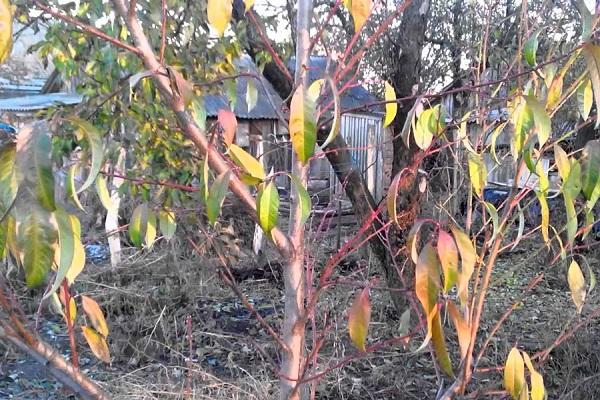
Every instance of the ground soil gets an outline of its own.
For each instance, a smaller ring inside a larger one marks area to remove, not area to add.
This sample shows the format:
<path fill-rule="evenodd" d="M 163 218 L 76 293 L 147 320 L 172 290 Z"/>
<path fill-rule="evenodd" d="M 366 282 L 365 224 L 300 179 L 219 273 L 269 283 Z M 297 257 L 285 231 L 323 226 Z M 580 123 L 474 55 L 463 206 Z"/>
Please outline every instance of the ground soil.
<path fill-rule="evenodd" d="M 109 342 L 113 363 L 105 365 L 96 360 L 78 334 L 80 367 L 116 399 L 271 399 L 277 393 L 277 379 L 274 369 L 279 356 L 273 341 L 216 275 L 217 260 L 208 253 L 203 257 L 175 251 L 175 246 L 158 246 L 149 254 L 137 253 L 119 268 L 90 264 L 74 287 L 75 291 L 95 298 L 105 310 L 110 328 Z M 535 240 L 521 242 L 518 252 L 507 252 L 499 260 L 494 272 L 482 328 L 481 342 L 506 309 L 515 304 L 515 310 L 492 340 L 478 368 L 482 371 L 468 388 L 466 398 L 507 398 L 502 389 L 502 374 L 495 368 L 502 365 L 510 349 L 515 346 L 533 355 L 551 345 L 561 332 L 600 306 L 596 290 L 588 296 L 581 316 L 577 314 L 566 283 L 564 263 L 549 268 L 548 256 L 536 251 L 543 245 Z M 355 287 L 339 286 L 326 292 L 320 304 L 318 326 L 327 315 L 329 329 L 318 362 L 322 370 L 353 356 L 357 357 L 342 367 L 329 372 L 319 380 L 316 389 L 317 399 L 434 399 L 441 385 L 428 352 L 414 353 L 423 338 L 416 338 L 406 346 L 397 344 L 366 355 L 359 354 L 349 340 L 346 330 L 346 312 L 356 293 Z M 600 339 L 598 321 L 593 319 L 567 341 L 555 348 L 539 367 L 546 384 L 549 399 L 600 399 Z M 0 344 L 0 399 L 72 399 L 66 390 L 45 374 L 44 369 L 13 349 Z M 241 269 L 260 272 L 242 275 L 240 286 L 258 312 L 276 328 L 282 322 L 282 285 L 279 280 L 280 260 L 268 251 L 257 259 L 242 252 L 231 255 L 231 262 Z M 386 292 L 374 291 L 372 295 L 372 320 L 368 343 L 376 343 L 399 335 L 399 323 Z M 38 333 L 67 356 L 71 357 L 62 319 L 43 308 L 37 319 Z M 338 275 L 360 280 L 376 277 L 380 271 L 370 269 L 368 258 L 354 257 L 338 268 Z M 331 251 L 332 243 L 320 239 L 312 243 L 316 269 Z M 14 282 L 14 289 L 34 322 L 38 304 L 25 299 L 31 295 Z M 456 339 L 449 321 L 446 330 L 455 368 L 458 364 Z M 592 252 L 579 258 L 588 279 L 587 265 L 596 270 L 598 264 Z M 544 274 L 540 283 L 522 298 L 528 283 L 539 274 Z M 312 330 L 309 326 L 308 343 L 312 345 Z"/>

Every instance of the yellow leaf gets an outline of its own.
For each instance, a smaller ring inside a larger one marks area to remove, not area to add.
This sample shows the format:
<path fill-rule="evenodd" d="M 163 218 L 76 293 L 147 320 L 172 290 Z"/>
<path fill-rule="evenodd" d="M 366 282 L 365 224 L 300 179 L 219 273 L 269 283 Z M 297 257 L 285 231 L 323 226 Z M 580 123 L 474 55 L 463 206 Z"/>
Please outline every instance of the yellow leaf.
<path fill-rule="evenodd" d="M 12 19 L 13 19 L 11 6 L 9 0 L 0 0 L 0 65 L 7 59 L 11 52 L 12 46 Z"/>
<path fill-rule="evenodd" d="M 77 312 L 76 305 L 75 301 L 73 297 L 70 297 L 69 315 L 71 324 L 73 324 L 76 318 Z M 65 313 L 65 320 L 66 318 L 66 311 Z"/>
<path fill-rule="evenodd" d="M 245 8 L 246 13 L 253 6 L 255 1 L 253 0 L 244 0 Z"/>
<path fill-rule="evenodd" d="M 345 0 L 344 3 L 349 10 L 353 18 L 355 27 L 355 32 L 359 32 L 367 20 L 370 15 L 372 7 L 372 0 Z"/>
<path fill-rule="evenodd" d="M 324 83 L 324 79 L 319 79 L 312 82 L 307 91 L 307 95 L 314 103 L 317 100 L 321 92 L 322 87 Z"/>
<path fill-rule="evenodd" d="M 504 386 L 513 399 L 520 399 L 520 397 L 525 385 L 524 362 L 518 350 L 513 347 L 507 358 L 504 370 Z"/>
<path fill-rule="evenodd" d="M 109 333 L 108 327 L 104 318 L 102 311 L 96 301 L 89 297 L 82 294 L 82 305 L 85 313 L 90 319 L 93 326 L 102 336 L 107 337 Z"/>
<path fill-rule="evenodd" d="M 74 250 L 72 262 L 70 267 L 65 276 L 69 284 L 72 284 L 80 273 L 81 273 L 85 265 L 86 257 L 85 250 L 83 245 L 80 240 L 77 240 L 74 245 Z"/>
<path fill-rule="evenodd" d="M 348 329 L 350 337 L 357 348 L 362 351 L 367 351 L 365 346 L 371 314 L 371 309 L 369 297 L 369 288 L 365 287 L 358 295 L 355 300 L 349 311 L 348 318 Z"/>
<path fill-rule="evenodd" d="M 578 263 L 574 259 L 569 266 L 568 273 L 568 282 L 572 297 L 577 309 L 577 313 L 581 313 L 584 303 L 586 295 L 585 280 L 581 270 Z"/>
<path fill-rule="evenodd" d="M 531 361 L 527 353 L 523 351 L 522 353 L 525 364 L 529 370 L 530 374 L 531 390 L 530 397 L 531 395 L 531 400 L 545 400 L 545 390 L 543 378 L 541 374 L 535 370 Z"/>
<path fill-rule="evenodd" d="M 422 305 L 426 315 L 430 315 L 437 306 L 438 297 L 440 290 L 440 270 L 438 258 L 430 241 L 424 247 L 419 255 L 416 265 L 415 272 L 415 289 L 416 295 Z"/>
<path fill-rule="evenodd" d="M 563 84 L 563 77 L 560 73 L 559 75 L 555 76 L 549 89 L 546 104 L 546 110 L 551 111 L 557 106 L 562 94 Z"/>
<path fill-rule="evenodd" d="M 211 26 L 216 30 L 219 37 L 223 36 L 225 30 L 229 24 L 232 14 L 232 0 L 208 0 L 207 9 L 208 20 Z"/>
<path fill-rule="evenodd" d="M 289 130 L 293 147 L 300 162 L 306 164 L 310 159 L 314 152 L 316 141 L 316 128 L 315 103 L 305 92 L 303 85 L 299 85 L 294 94 L 291 101 L 290 111 Z"/>
<path fill-rule="evenodd" d="M 467 354 L 470 341 L 471 337 L 470 326 L 463 316 L 460 312 L 457 306 L 450 300 L 447 305 L 447 309 L 454 324 L 456 329 L 458 338 L 461 355 L 461 360 L 465 358 Z"/>
<path fill-rule="evenodd" d="M 81 326 L 82 330 L 88 344 L 93 353 L 97 358 L 106 363 L 110 363 L 110 354 L 107 343 L 105 338 L 93 329 L 87 326 Z"/>
<path fill-rule="evenodd" d="M 484 162 L 480 154 L 475 154 L 469 153 L 468 162 L 469 174 L 473 189 L 477 195 L 481 197 L 487 180 L 487 170 Z"/>
<path fill-rule="evenodd" d="M 244 180 L 249 184 L 253 185 L 262 182 L 266 177 L 266 175 L 262 163 L 240 147 L 232 143 L 229 147 L 228 152 L 235 164 L 242 168 L 245 175 Z"/>
<path fill-rule="evenodd" d="M 397 103 L 386 103 L 386 111 L 384 123 L 384 128 L 391 124 L 395 118 L 397 113 Z M 385 98 L 386 102 L 391 101 L 396 101 L 396 95 L 393 87 L 387 82 L 385 82 Z"/>

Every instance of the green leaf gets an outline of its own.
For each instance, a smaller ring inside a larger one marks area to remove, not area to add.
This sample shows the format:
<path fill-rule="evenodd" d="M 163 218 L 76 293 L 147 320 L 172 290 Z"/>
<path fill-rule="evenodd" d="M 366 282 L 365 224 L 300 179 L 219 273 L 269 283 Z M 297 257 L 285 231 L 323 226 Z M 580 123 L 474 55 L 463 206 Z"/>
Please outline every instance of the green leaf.
<path fill-rule="evenodd" d="M 236 165 L 243 169 L 243 173 L 241 178 L 246 184 L 255 185 L 265 180 L 266 176 L 262 163 L 240 147 L 234 144 L 231 144 L 228 149 L 228 153 Z"/>
<path fill-rule="evenodd" d="M 263 230 L 269 235 L 277 223 L 279 208 L 279 195 L 277 189 L 272 181 L 267 184 L 262 186 L 259 190 L 257 196 L 257 214 L 259 223 Z"/>
<path fill-rule="evenodd" d="M 101 169 L 103 162 L 103 151 L 102 138 L 99 130 L 90 123 L 77 117 L 72 117 L 67 120 L 76 126 L 77 130 L 77 134 L 78 140 L 82 140 L 83 138 L 87 141 L 91 155 L 91 165 L 89 174 L 82 186 L 78 189 L 77 193 L 80 193 L 90 187 L 94 182 Z"/>
<path fill-rule="evenodd" d="M 114 211 L 116 208 L 110 196 L 107 186 L 106 179 L 99 173 L 96 179 L 96 190 L 102 204 L 107 211 Z"/>
<path fill-rule="evenodd" d="M 546 112 L 545 107 L 533 96 L 527 96 L 526 99 L 527 103 L 533 114 L 534 121 L 534 125 L 536 129 L 540 146 L 540 147 L 544 145 L 550 137 L 551 131 L 551 122 L 550 118 Z"/>
<path fill-rule="evenodd" d="M 532 67 L 536 65 L 536 55 L 538 47 L 538 41 L 539 31 L 536 31 L 528 40 L 525 44 L 523 49 L 524 53 L 524 57 L 527 63 Z"/>
<path fill-rule="evenodd" d="M 214 226 L 220 213 L 222 205 L 226 195 L 230 177 L 231 171 L 227 170 L 219 175 L 212 185 L 208 197 L 206 204 L 206 211 L 210 224 Z"/>
<path fill-rule="evenodd" d="M 581 116 L 583 120 L 587 120 L 591 111 L 593 103 L 593 99 L 594 93 L 593 94 L 592 84 L 590 79 L 586 79 L 578 86 L 577 93 L 577 97 L 578 109 Z"/>
<path fill-rule="evenodd" d="M 203 98 L 199 97 L 192 98 L 191 109 L 191 113 L 195 123 L 202 131 L 206 130 L 206 122 L 207 116 Z"/>
<path fill-rule="evenodd" d="M 156 237 L 156 218 L 154 212 L 149 207 L 147 203 L 143 203 L 135 208 L 132 214 L 129 227 L 129 235 L 132 242 L 136 247 L 151 247 Z"/>
<path fill-rule="evenodd" d="M 301 214 L 300 218 L 301 224 L 305 223 L 310 215 L 312 207 L 312 202 L 310 196 L 308 192 L 298 177 L 292 174 L 288 174 L 293 182 L 293 186 L 296 193 L 298 197 L 297 201 L 301 210 Z"/>
<path fill-rule="evenodd" d="M 583 48 L 583 53 L 586 60 L 587 68 L 590 78 L 592 85 L 594 97 L 597 108 L 599 108 L 600 102 L 600 47 L 594 44 L 588 43 Z M 596 120 L 595 128 L 599 128 L 598 127 L 600 123 L 600 119 Z"/>
<path fill-rule="evenodd" d="M 438 311 L 433 318 L 432 325 L 431 339 L 436 357 L 437 360 L 441 368 L 449 377 L 454 378 L 454 374 L 452 368 L 451 361 L 448 353 L 441 321 L 441 315 Z"/>
<path fill-rule="evenodd" d="M 572 244 L 577 234 L 578 226 L 577 212 L 576 212 L 574 200 L 569 193 L 565 192 L 563 195 L 565 206 L 567 221 L 567 233 L 568 243 Z"/>
<path fill-rule="evenodd" d="M 4 63 L 4 62 L 10 55 L 12 48 L 12 34 L 13 36 L 12 27 L 13 19 L 11 3 L 7 0 L 0 0 L 0 64 Z"/>
<path fill-rule="evenodd" d="M 529 132 L 534 127 L 534 120 L 533 113 L 527 102 L 522 98 L 520 97 L 515 100 L 516 104 L 511 107 L 515 110 L 511 114 L 511 121 L 514 126 L 514 135 L 511 142 L 512 151 L 514 159 L 518 159 L 526 143 Z"/>
<path fill-rule="evenodd" d="M 474 192 L 480 197 L 484 196 L 483 195 L 483 191 L 485 187 L 487 180 L 487 170 L 482 158 L 481 154 L 475 154 L 469 153 L 468 158 L 468 166 L 470 179 L 473 187 Z"/>
<path fill-rule="evenodd" d="M 444 231 L 439 230 L 437 250 L 442 269 L 444 276 L 444 286 L 443 290 L 444 294 L 447 294 L 458 279 L 458 251 L 455 242 L 451 235 Z"/>
<path fill-rule="evenodd" d="M 44 299 L 47 298 L 57 291 L 65 278 L 71 267 L 75 258 L 75 250 L 76 242 L 81 242 L 80 237 L 80 222 L 76 217 L 59 208 L 58 207 L 54 214 L 57 224 L 58 229 L 59 247 L 57 251 L 58 257 L 58 268 L 53 285 L 50 290 L 46 292 Z"/>
<path fill-rule="evenodd" d="M 365 352 L 367 347 L 365 347 L 371 315 L 371 307 L 369 297 L 369 288 L 365 287 L 358 295 L 355 300 L 348 313 L 348 330 L 351 340 L 360 351 Z"/>
<path fill-rule="evenodd" d="M 524 386 L 526 386 L 525 380 L 524 365 L 523 359 L 517 349 L 513 347 L 510 352 L 506 361 L 504 369 L 504 386 L 505 388 L 514 400 L 519 400 Z"/>
<path fill-rule="evenodd" d="M 562 188 L 563 193 L 573 199 L 575 199 L 581 191 L 582 186 L 581 183 L 581 164 L 576 160 L 572 160 L 569 174 L 567 178 L 563 183 Z"/>
<path fill-rule="evenodd" d="M 458 294 L 462 305 L 465 305 L 468 298 L 468 294 L 469 282 L 474 271 L 474 269 L 477 259 L 476 251 L 467 234 L 463 232 L 460 228 L 452 224 L 450 227 L 458 248 L 461 259 L 461 268 L 458 279 Z"/>
<path fill-rule="evenodd" d="M 493 231 L 491 239 L 490 237 L 490 242 L 494 241 L 498 233 L 499 227 L 499 219 L 498 212 L 495 206 L 492 204 L 488 202 L 484 202 L 486 209 L 490 215 L 490 216 L 492 220 L 492 225 Z"/>
<path fill-rule="evenodd" d="M 385 82 L 385 101 L 388 102 L 385 107 L 386 109 L 385 117 L 383 126 L 384 128 L 390 125 L 396 117 L 398 104 L 396 102 L 396 95 L 393 87 L 387 82 Z M 393 101 L 393 103 L 389 103 L 389 101 Z"/>
<path fill-rule="evenodd" d="M 584 147 L 580 161 L 582 167 L 582 171 L 581 175 L 582 179 L 582 191 L 588 203 L 587 207 L 591 209 L 597 201 L 600 194 L 600 140 L 592 140 L 587 142 Z"/>
<path fill-rule="evenodd" d="M 74 203 L 80 210 L 85 211 L 78 197 L 77 191 L 75 185 L 75 176 L 78 169 L 78 165 L 72 165 L 69 169 L 68 173 L 66 177 L 66 192 L 67 198 L 74 202 Z"/>
<path fill-rule="evenodd" d="M 36 204 L 31 204 L 29 208 L 29 213 L 25 218 L 18 226 L 17 235 L 19 246 L 23 253 L 23 265 L 25 270 L 26 282 L 28 287 L 33 288 L 41 286 L 44 282 L 47 274 L 51 267 L 54 259 L 55 246 L 57 239 L 57 233 L 56 228 L 52 220 L 52 214 L 47 210 Z"/>
<path fill-rule="evenodd" d="M 301 163 L 306 164 L 314 153 L 316 142 L 316 127 L 315 104 L 305 93 L 304 88 L 301 84 L 296 90 L 292 98 L 290 112 L 289 130 L 293 147 Z"/>
<path fill-rule="evenodd" d="M 322 148 L 326 148 L 328 144 L 336 138 L 339 133 L 341 125 L 341 100 L 338 92 L 334 82 L 329 76 L 327 81 L 331 88 L 333 97 L 334 104 L 333 119 L 330 131 L 326 139 L 322 144 Z"/>
<path fill-rule="evenodd" d="M 175 215 L 173 211 L 169 209 L 161 209 L 158 214 L 159 222 L 159 226 L 162 233 L 166 240 L 170 241 L 174 236 L 176 229 L 176 220 Z"/>
<path fill-rule="evenodd" d="M 577 313 L 581 313 L 585 300 L 586 295 L 585 280 L 581 270 L 578 263 L 574 259 L 570 265 L 568 271 L 568 282 L 571 293 L 572 298 L 577 309 Z"/>
<path fill-rule="evenodd" d="M 4 221 L 0 224 L 0 261 L 4 259 L 7 255 L 7 247 L 8 229 L 8 225 L 9 224 Z"/>
<path fill-rule="evenodd" d="M 29 193 L 33 194 L 42 207 L 49 211 L 53 211 L 56 209 L 54 192 L 54 178 L 51 160 L 52 144 L 48 125 L 44 122 L 36 122 L 20 130 L 17 139 L 16 156 L 17 170 L 16 168 L 17 178 Z"/>
<path fill-rule="evenodd" d="M 218 36 L 222 37 L 226 28 L 228 26 L 232 16 L 232 0 L 208 0 L 207 9 L 207 15 L 209 24 L 214 28 Z"/>
<path fill-rule="evenodd" d="M 582 35 L 581 39 L 583 43 L 591 37 L 592 31 L 592 15 L 589 10 L 584 0 L 575 0 L 574 3 L 582 19 Z"/>
<path fill-rule="evenodd" d="M 17 175 L 15 170 L 16 154 L 16 143 L 7 143 L 0 150 L 0 219 L 4 212 L 9 209 L 15 199 L 18 189 Z"/>
<path fill-rule="evenodd" d="M 253 78 L 249 78 L 247 81 L 246 96 L 246 100 L 248 113 L 250 113 L 255 107 L 257 103 L 258 92 L 255 84 Z"/>

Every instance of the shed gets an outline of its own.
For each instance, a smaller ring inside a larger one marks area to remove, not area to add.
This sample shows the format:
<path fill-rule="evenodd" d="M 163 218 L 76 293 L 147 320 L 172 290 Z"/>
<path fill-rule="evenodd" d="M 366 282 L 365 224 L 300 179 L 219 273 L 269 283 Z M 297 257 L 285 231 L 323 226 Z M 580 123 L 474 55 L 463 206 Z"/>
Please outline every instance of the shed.
<path fill-rule="evenodd" d="M 377 202 L 382 199 L 391 181 L 393 151 L 391 130 L 383 128 L 383 120 L 385 113 L 382 106 L 374 105 L 379 100 L 362 85 L 352 85 L 340 95 L 341 108 L 343 112 L 340 127 L 340 134 L 346 141 L 355 164 L 362 171 L 372 195 Z M 311 166 L 309 187 L 320 203 L 327 203 L 338 195 L 344 193 L 343 183 L 338 181 L 337 177 L 326 158 L 322 157 L 316 160 Z M 311 56 L 309 72 L 309 82 L 324 78 L 328 61 L 327 57 Z M 290 70 L 294 72 L 295 60 L 291 59 L 289 65 Z M 348 112 L 344 110 L 353 110 Z"/>

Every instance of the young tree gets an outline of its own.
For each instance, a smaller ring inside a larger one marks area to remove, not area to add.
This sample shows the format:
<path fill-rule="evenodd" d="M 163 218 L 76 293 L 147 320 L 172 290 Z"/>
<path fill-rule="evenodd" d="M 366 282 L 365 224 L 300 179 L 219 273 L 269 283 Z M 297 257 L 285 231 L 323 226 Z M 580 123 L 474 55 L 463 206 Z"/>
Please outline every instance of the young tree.
<path fill-rule="evenodd" d="M 294 12 L 287 1 L 288 15 L 294 15 L 295 78 L 288 70 L 252 9 L 254 1 L 210 0 L 206 2 L 113 0 L 61 5 L 37 0 L 20 3 L 15 16 L 29 21 L 31 5 L 42 12 L 31 24 L 49 23 L 47 39 L 37 50 L 51 57 L 64 78 L 79 77 L 79 90 L 90 99 L 72 116 L 59 108 L 44 121 L 23 129 L 0 149 L 0 254 L 23 268 L 28 287 L 40 287 L 51 277 L 45 296 L 64 314 L 75 362 L 70 366 L 26 328 L 2 286 L 0 290 L 0 335 L 37 358 L 49 360 L 57 377 L 88 399 L 106 396 L 77 369 L 74 325 L 76 305 L 69 288 L 85 264 L 79 221 L 66 205 L 81 207 L 78 194 L 94 185 L 105 208 L 112 209 L 103 170 L 108 160 L 115 164 L 124 147 L 135 156 L 129 178 L 143 182 L 128 189 L 141 202 L 132 213 L 129 234 L 134 245 L 150 247 L 155 240 L 157 223 L 165 236 L 173 236 L 175 226 L 174 204 L 197 201 L 186 193 L 199 191 L 209 223 L 215 224 L 228 188 L 250 217 L 260 225 L 285 261 L 283 271 L 285 314 L 280 332 L 253 313 L 280 348 L 282 362 L 278 370 L 281 399 L 308 398 L 307 385 L 320 377 L 315 360 L 323 343 L 313 328 L 313 347 L 307 346 L 307 322 L 315 328 L 321 295 L 334 284 L 333 271 L 342 258 L 368 240 L 382 266 L 405 325 L 411 312 L 419 318 L 410 333 L 367 346 L 372 283 L 358 283 L 362 289 L 348 312 L 348 332 L 359 351 L 347 361 L 391 344 L 403 343 L 421 333 L 424 339 L 417 351 L 430 347 L 440 379 L 441 399 L 465 393 L 490 342 L 515 307 L 510 307 L 485 338 L 480 331 L 490 280 L 500 254 L 523 239 L 522 206 L 532 191 L 540 207 L 541 221 L 537 227 L 546 246 L 561 245 L 556 258 L 569 259 L 568 281 L 577 312 L 582 312 L 587 291 L 584 275 L 574 257 L 576 239 L 587 235 L 595 221 L 594 207 L 600 195 L 600 143 L 590 140 L 580 155 L 566 153 L 559 145 L 565 138 L 552 136 L 552 122 L 560 110 L 575 105 L 582 120 L 573 131 L 594 122 L 593 103 L 600 103 L 600 48 L 594 42 L 596 20 L 582 2 L 575 2 L 581 18 L 581 37 L 558 53 L 540 44 L 540 31 L 534 29 L 547 2 L 535 3 L 535 14 L 522 4 L 518 13 L 510 1 L 500 18 L 517 37 L 512 52 L 504 37 L 489 34 L 496 17 L 490 6 L 482 35 L 479 24 L 469 31 L 458 21 L 465 4 L 456 0 L 449 24 L 457 42 L 471 38 L 479 44 L 477 53 L 457 43 L 450 45 L 450 75 L 456 79 L 464 59 L 477 65 L 469 83 L 444 93 L 416 92 L 427 58 L 423 56 L 430 13 L 444 5 L 425 1 L 401 2 L 391 9 L 370 0 L 337 1 L 332 4 L 300 0 Z M 338 121 L 343 112 L 336 100 L 355 80 L 360 61 L 375 43 L 390 43 L 391 61 L 378 81 L 385 94 L 385 124 L 394 123 L 394 177 L 385 204 L 376 205 L 339 132 Z M 217 124 L 208 125 L 201 95 L 224 92 L 235 105 L 235 79 L 244 74 L 260 85 L 260 75 L 236 70 L 235 61 L 243 48 L 263 66 L 265 74 L 289 100 L 289 117 L 277 109 L 289 131 L 294 158 L 292 171 L 266 172 L 261 163 L 234 143 L 236 120 L 230 108 L 220 110 Z M 360 226 L 358 235 L 325 263 L 314 283 L 306 278 L 305 224 L 312 207 L 306 188 L 311 160 L 326 155 L 340 180 L 344 182 Z M 458 145 L 465 154 L 469 181 L 466 229 L 462 229 L 453 214 L 447 219 L 418 218 L 421 190 L 417 174 L 424 160 Z M 541 399 L 546 391 L 537 367 L 555 347 L 600 313 L 596 308 L 542 352 L 532 357 L 516 348 L 509 352 L 504 370 L 504 388 L 511 397 Z M 491 204 L 484 194 L 487 177 L 485 154 L 496 157 L 495 140 L 504 131 L 509 135 L 514 178 L 510 193 L 500 205 Z M 348 42 L 334 71 L 327 71 L 316 87 L 307 80 L 311 53 L 319 44 L 328 52 L 330 44 L 323 38 L 329 22 L 338 13 Z M 83 295 L 81 304 L 90 323 L 81 330 L 96 357 L 109 362 L 108 329 L 98 303 Z M 554 152 L 567 219 L 564 228 L 550 222 L 548 199 L 552 187 L 542 158 L 549 150 Z M 58 199 L 54 191 L 53 156 L 67 156 L 76 143 L 82 145 L 84 156 L 58 167 L 68 168 L 67 199 Z M 280 197 L 273 180 L 277 174 L 289 176 L 292 186 L 290 221 L 287 234 L 278 227 Z M 443 95 L 475 93 L 467 108 L 449 116 L 438 101 Z M 220 276 L 252 311 L 222 256 Z M 458 365 L 453 364 L 445 337 L 450 328 L 458 335 Z M 478 210 L 486 224 L 469 235 L 472 209 Z M 0 35 L 0 60 L 4 59 L 12 37 L 9 29 Z M 10 25 L 12 7 L 3 0 L 0 24 Z M 494 59 L 501 59 L 498 78 L 483 77 Z M 324 24 L 313 27 L 313 11 L 324 6 Z M 512 243 L 507 232 L 515 219 L 520 219 L 518 236 Z M 491 111 L 499 106 L 509 114 L 506 119 L 490 117 Z M 536 185 L 518 185 L 523 175 L 535 177 Z M 74 180 L 79 168 L 87 172 L 81 186 Z M 381 17 L 378 27 L 368 27 L 368 19 Z M 494 39 L 502 49 L 497 53 L 488 50 Z M 449 315 L 454 328 L 444 326 L 444 314 Z M 525 287 L 528 292 L 542 279 L 535 279 Z M 543 50 L 547 60 L 537 61 Z"/>

